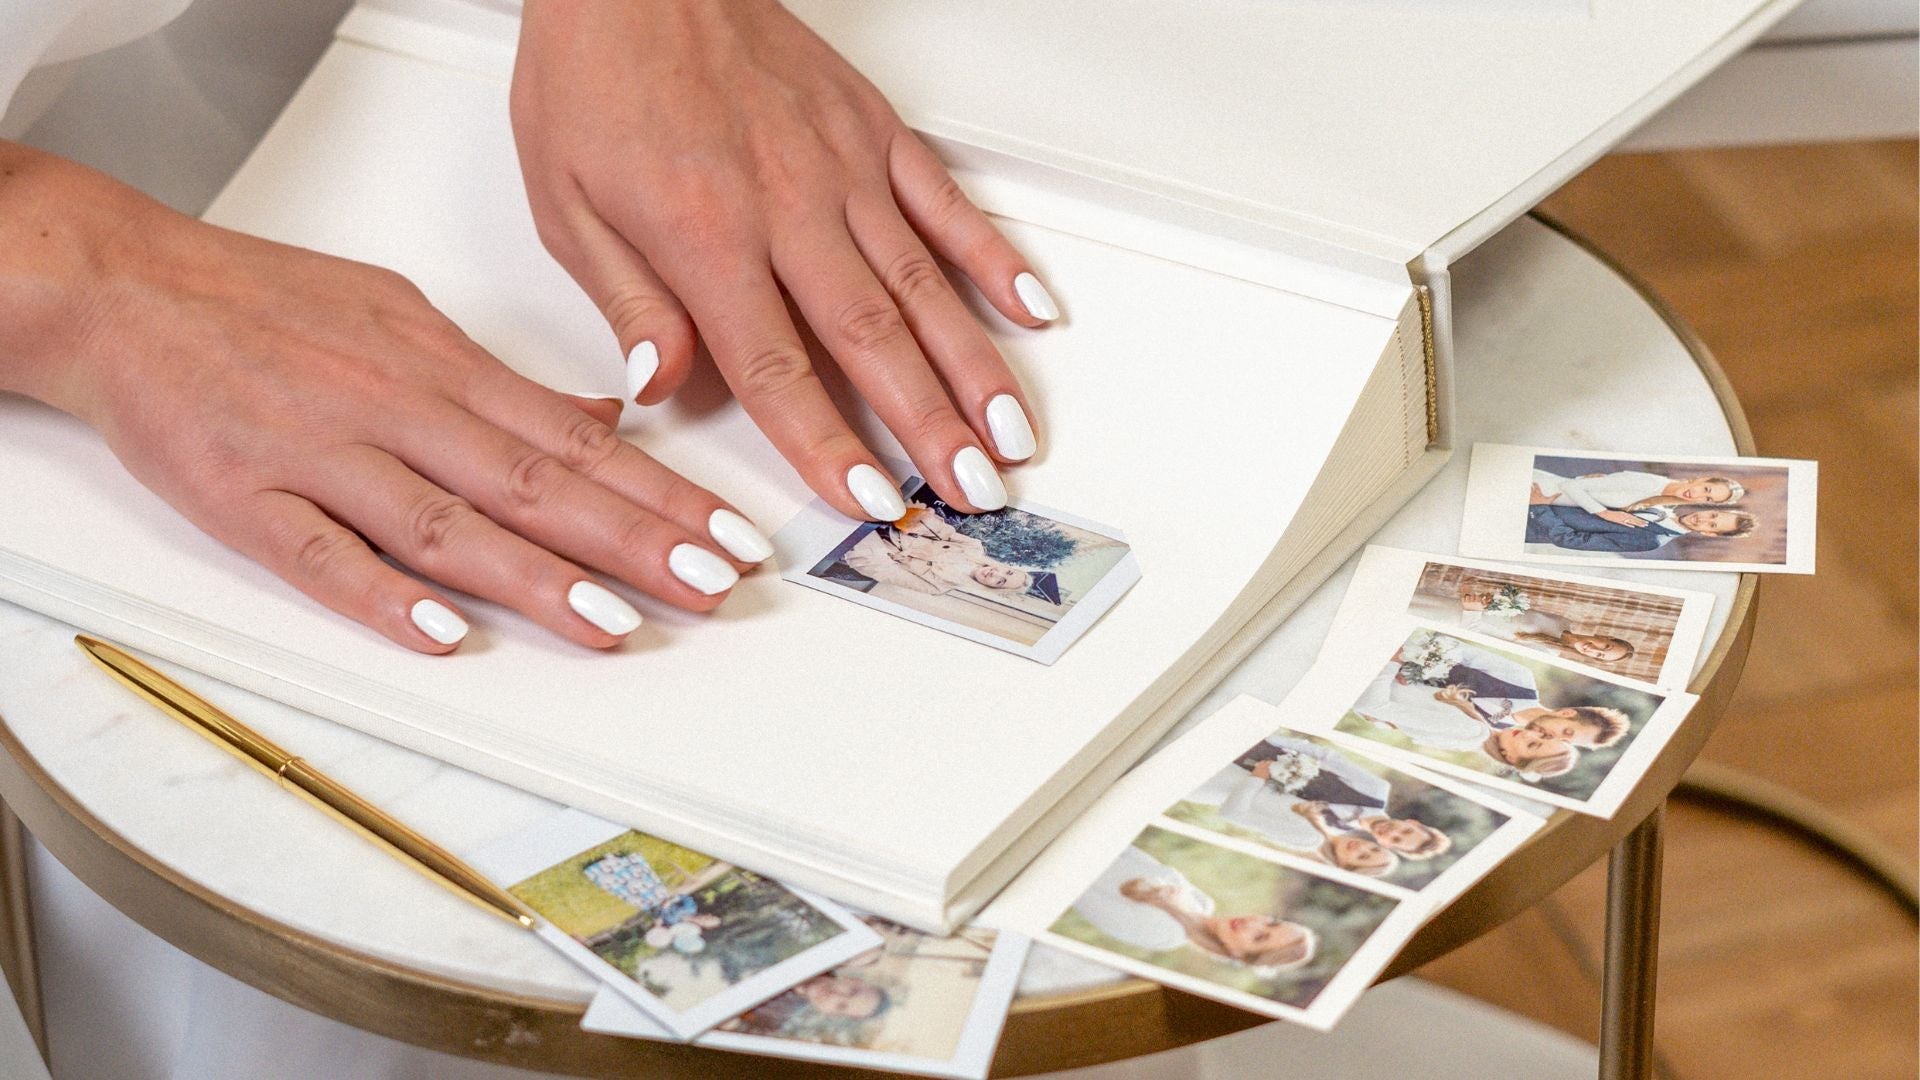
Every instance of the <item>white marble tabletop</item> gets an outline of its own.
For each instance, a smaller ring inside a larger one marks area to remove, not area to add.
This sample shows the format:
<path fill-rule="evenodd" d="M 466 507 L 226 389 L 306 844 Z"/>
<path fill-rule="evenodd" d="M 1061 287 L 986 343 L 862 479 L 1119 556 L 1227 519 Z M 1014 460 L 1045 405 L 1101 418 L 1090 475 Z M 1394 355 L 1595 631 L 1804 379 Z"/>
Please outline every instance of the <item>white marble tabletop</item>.
<path fill-rule="evenodd" d="M 348 948 L 478 986 L 569 1001 L 591 997 L 593 980 L 537 940 L 461 902 L 134 698 L 88 663 L 70 641 L 73 629 L 23 609 L 0 603 L 0 716 L 49 776 L 109 828 L 183 876 L 268 917 Z M 1470 443 L 1484 441 L 1682 454 L 1731 454 L 1734 441 L 1716 399 L 1680 340 L 1639 294 L 1589 254 L 1534 220 L 1522 219 L 1456 268 L 1457 454 L 1445 471 L 1377 534 L 1376 542 L 1443 552 L 1455 550 Z M 169 666 L 184 682 L 452 850 L 468 850 L 542 816 L 552 803 L 265 699 Z M 1240 692 L 1278 701 L 1311 663 L 1352 569 L 1349 564 L 1317 591 L 1187 718 L 1189 724 Z M 1022 991 L 1089 985 L 1118 975 L 1038 949 Z M 1710 634 L 1720 634 L 1738 576 L 1635 569 L 1631 576 L 1651 583 L 1710 590 L 1720 599 Z M 1275 402 L 1275 423 L 1299 403 Z"/>

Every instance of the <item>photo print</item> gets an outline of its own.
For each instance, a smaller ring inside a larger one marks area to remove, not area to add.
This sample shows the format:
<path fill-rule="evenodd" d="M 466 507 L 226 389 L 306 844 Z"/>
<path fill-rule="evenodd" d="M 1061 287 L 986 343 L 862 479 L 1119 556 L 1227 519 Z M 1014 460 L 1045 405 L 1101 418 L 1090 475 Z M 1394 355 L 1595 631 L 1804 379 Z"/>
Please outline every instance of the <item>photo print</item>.
<path fill-rule="evenodd" d="M 1461 546 L 1464 554 L 1535 561 L 1621 565 L 1639 563 L 1666 569 L 1813 573 L 1817 463 L 1807 461 L 1728 457 L 1663 457 L 1478 444 L 1474 450 Z"/>
<path fill-rule="evenodd" d="M 1480 855 L 1482 846 L 1522 815 L 1434 778 L 1423 777 L 1316 736 L 1284 729 L 1268 735 L 1164 812 L 1167 818 L 1231 839 L 1281 850 L 1328 865 L 1342 874 L 1371 879 L 1414 893 L 1453 895 L 1479 876 L 1491 860 Z M 1488 847 L 1490 859 L 1504 855 L 1539 823 L 1528 819 L 1520 833 Z M 1458 867 L 1460 882 L 1452 888 L 1429 889 Z"/>
<path fill-rule="evenodd" d="M 470 861 L 543 917 L 539 934 L 659 1022 L 673 1037 L 685 1040 L 880 943 L 880 937 L 844 909 L 731 864 L 578 811 L 567 810 L 485 849 Z"/>
<path fill-rule="evenodd" d="M 697 1045 L 765 1055 L 838 1063 L 871 1069 L 960 1078 L 985 1077 L 1028 949 L 1026 937 L 973 925 L 948 936 L 930 935 L 872 915 L 859 916 L 883 943 L 752 1008 L 694 1040 Z M 582 1021 L 587 1030 L 632 1037 L 663 1038 L 664 1030 L 620 996 L 603 989 Z"/>
<path fill-rule="evenodd" d="M 895 523 L 850 522 L 816 500 L 776 537 L 785 579 L 926 626 L 1050 665 L 1138 580 L 1139 572 L 1129 546 L 1119 532 L 1054 511 L 1020 505 L 971 516 L 949 506 L 919 477 L 910 477 L 901 488 L 908 513 Z"/>
<path fill-rule="evenodd" d="M 1374 662 L 1357 657 L 1345 665 L 1348 708 L 1332 727 L 1338 733 L 1377 744 L 1385 756 L 1416 760 L 1434 769 L 1527 798 L 1603 817 L 1611 815 L 1692 705 L 1692 695 L 1573 669 L 1539 654 L 1479 644 L 1432 628 L 1408 632 L 1396 649 L 1380 649 Z"/>
<path fill-rule="evenodd" d="M 1423 909 L 1378 889 L 1336 880 L 1278 853 L 1262 857 L 1169 827 L 1149 824 L 1052 923 L 1042 941 L 1148 978 L 1262 1013 L 1325 1029 L 1359 996 L 1421 922 Z"/>

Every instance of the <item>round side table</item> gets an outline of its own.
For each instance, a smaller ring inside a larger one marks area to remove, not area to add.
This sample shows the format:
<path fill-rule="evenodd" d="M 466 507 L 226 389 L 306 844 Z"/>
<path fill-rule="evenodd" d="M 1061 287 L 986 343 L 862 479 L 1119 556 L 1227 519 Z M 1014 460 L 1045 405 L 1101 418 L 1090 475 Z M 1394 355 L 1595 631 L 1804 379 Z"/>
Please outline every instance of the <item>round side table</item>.
<path fill-rule="evenodd" d="M 593 983 L 543 946 L 445 894 L 99 678 L 71 645 L 67 626 L 0 604 L 0 799 L 13 816 L 0 821 L 0 952 L 31 1021 L 39 1017 L 21 857 L 21 824 L 83 882 L 133 920 L 201 961 L 300 1007 L 410 1044 L 520 1067 L 581 1076 L 852 1075 L 850 1070 L 589 1034 L 577 1027 Z M 1519 220 L 1456 267 L 1457 457 L 1378 534 L 1376 542 L 1443 552 L 1455 551 L 1470 443 L 1488 441 L 1685 454 L 1753 453 L 1752 441 L 1738 403 L 1709 354 L 1663 303 L 1596 252 L 1541 218 Z M 1754 576 L 1634 569 L 1625 576 L 1716 593 L 1709 644 L 1690 688 L 1702 698 L 1617 816 L 1605 821 L 1566 812 L 1415 936 L 1386 975 L 1403 974 L 1489 931 L 1545 897 L 1603 855 L 1610 858 L 1601 1076 L 1649 1077 L 1663 803 L 1720 719 L 1740 675 L 1753 629 Z M 1001 1042 L 994 1075 L 1028 1075 L 1162 1051 L 1263 1023 L 1263 1018 L 1139 980 L 1068 966 L 1044 980 L 1031 970 Z M 552 804 L 190 673 L 184 681 L 456 851 L 542 815 Z M 1277 701 L 1309 667 L 1352 569 L 1349 565 L 1328 582 L 1193 712 L 1198 718 L 1242 691 Z"/>

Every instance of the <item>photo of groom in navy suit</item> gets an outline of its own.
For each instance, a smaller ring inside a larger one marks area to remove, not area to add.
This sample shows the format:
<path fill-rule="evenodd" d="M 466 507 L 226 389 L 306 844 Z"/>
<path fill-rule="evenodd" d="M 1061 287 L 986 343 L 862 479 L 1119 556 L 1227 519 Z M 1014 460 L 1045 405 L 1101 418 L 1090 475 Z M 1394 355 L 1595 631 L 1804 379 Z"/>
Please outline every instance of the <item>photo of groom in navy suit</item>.
<path fill-rule="evenodd" d="M 1529 507 L 1525 539 L 1527 543 L 1550 544 L 1568 550 L 1627 553 L 1653 552 L 1682 536 L 1726 537 L 1747 535 L 1755 525 L 1751 516 L 1743 511 L 1704 507 L 1654 507 L 1624 512 L 1641 523 L 1627 524 L 1605 518 L 1579 507 L 1536 502 Z"/>

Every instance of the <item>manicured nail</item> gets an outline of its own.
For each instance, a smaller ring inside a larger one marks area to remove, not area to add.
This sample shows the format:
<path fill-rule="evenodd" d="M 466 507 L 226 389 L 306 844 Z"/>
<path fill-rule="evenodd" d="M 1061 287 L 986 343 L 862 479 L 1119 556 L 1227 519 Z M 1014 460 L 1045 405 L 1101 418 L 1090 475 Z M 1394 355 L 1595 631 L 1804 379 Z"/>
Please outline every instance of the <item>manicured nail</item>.
<path fill-rule="evenodd" d="M 991 399 L 985 410 L 986 420 L 997 451 L 1001 456 L 1010 460 L 1019 461 L 1029 458 L 1036 452 L 1037 446 L 1034 434 L 1024 411 L 1014 396 L 1003 394 Z"/>
<path fill-rule="evenodd" d="M 906 505 L 895 484 L 882 472 L 870 465 L 860 464 L 849 470 L 846 479 L 848 490 L 871 519 L 884 522 L 897 521 L 906 514 Z"/>
<path fill-rule="evenodd" d="M 758 563 L 772 556 L 773 548 L 766 536 L 745 517 L 722 507 L 712 512 L 708 522 L 710 536 L 734 558 L 743 562 Z"/>
<path fill-rule="evenodd" d="M 597 583 L 582 580 L 572 585 L 567 596 L 570 607 L 585 620 L 607 633 L 617 636 L 624 636 L 641 626 L 641 614 L 620 597 Z"/>
<path fill-rule="evenodd" d="M 448 607 L 430 598 L 423 598 L 415 603 L 410 610 L 410 618 L 419 630 L 435 641 L 443 645 L 452 645 L 461 642 L 469 631 L 468 623 Z"/>
<path fill-rule="evenodd" d="M 643 340 L 636 344 L 628 354 L 626 372 L 628 399 L 637 403 L 639 398 L 659 369 L 659 356 L 657 348 L 650 340 Z"/>
<path fill-rule="evenodd" d="M 998 510 L 1007 504 L 1007 492 L 1001 478 L 983 451 L 977 447 L 969 446 L 959 451 L 953 459 L 952 466 L 957 480 L 968 502 L 982 511 Z"/>
<path fill-rule="evenodd" d="M 669 552 L 669 570 L 685 584 L 706 595 L 714 595 L 730 589 L 739 579 L 739 574 L 721 557 L 697 545 L 684 543 L 676 546 Z"/>
<path fill-rule="evenodd" d="M 1042 321 L 1052 321 L 1059 318 L 1060 312 L 1049 292 L 1032 272 L 1021 272 L 1014 280 L 1014 287 L 1022 304 L 1031 316 Z"/>

